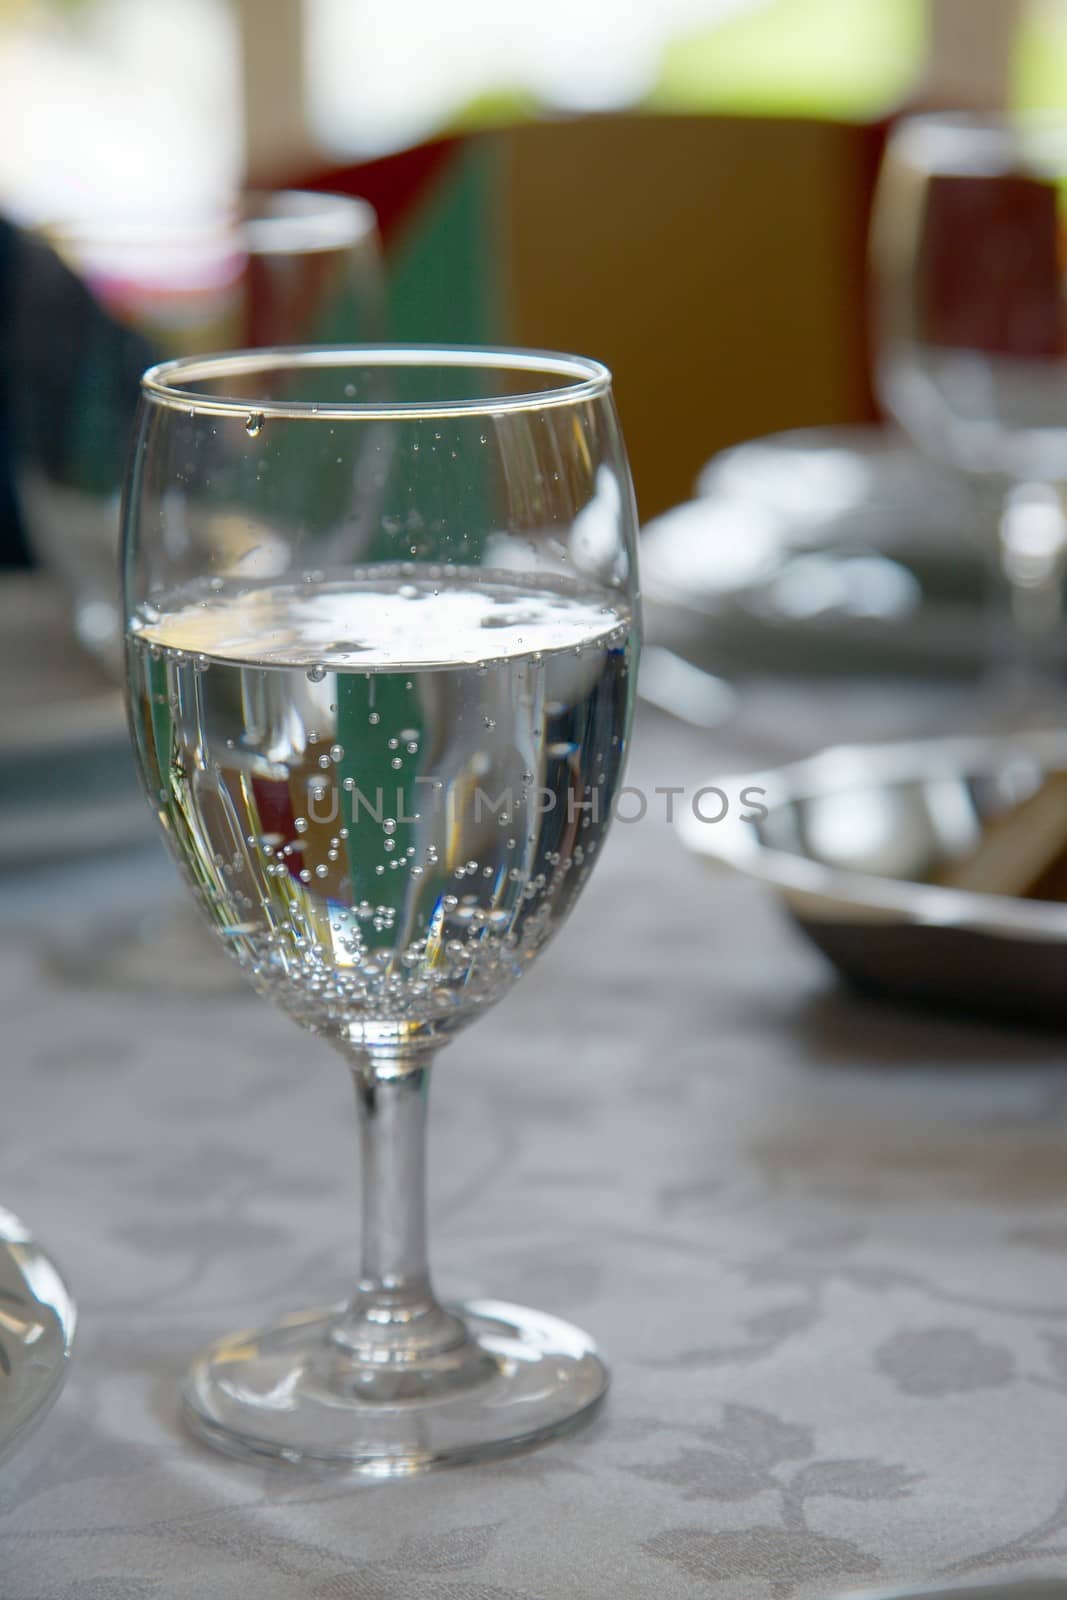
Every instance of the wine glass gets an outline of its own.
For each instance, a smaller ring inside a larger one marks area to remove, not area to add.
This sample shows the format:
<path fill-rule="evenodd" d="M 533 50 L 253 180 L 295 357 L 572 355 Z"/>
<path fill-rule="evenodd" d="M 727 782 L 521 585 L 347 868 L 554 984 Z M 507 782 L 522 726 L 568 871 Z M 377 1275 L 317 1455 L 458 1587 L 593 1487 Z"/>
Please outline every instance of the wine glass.
<path fill-rule="evenodd" d="M 66 593 L 77 639 L 115 680 L 123 675 L 123 636 L 117 578 L 120 498 L 127 445 L 144 368 L 165 358 L 229 347 L 381 339 L 385 297 L 376 216 L 370 204 L 352 197 L 303 191 L 248 191 L 224 209 L 186 215 L 65 221 L 19 238 L 10 273 L 12 347 L 8 355 L 13 406 L 16 484 L 26 532 L 35 553 Z"/>
<path fill-rule="evenodd" d="M 887 407 L 922 451 L 961 470 L 975 487 L 976 518 L 985 515 L 996 525 L 995 571 L 1011 602 L 1010 652 L 1016 711 L 1028 716 L 1056 706 L 1067 539 L 1067 302 L 1064 289 L 1067 126 L 1053 118 L 939 114 L 903 118 L 889 138 L 878 191 L 872 235 L 872 258 L 878 295 L 878 382 Z"/>
<path fill-rule="evenodd" d="M 608 1376 L 588 1337 L 549 1315 L 488 1300 L 445 1308 L 434 1297 L 426 1264 L 423 1126 L 430 1069 L 439 1049 L 510 989 L 567 917 L 601 850 L 628 746 L 637 655 L 636 511 L 607 369 L 585 358 L 515 350 L 362 347 L 246 352 L 166 363 L 145 375 L 127 488 L 123 556 L 131 728 L 148 798 L 218 937 L 264 995 L 340 1051 L 353 1073 L 362 1136 L 363 1260 L 351 1301 L 222 1341 L 194 1363 L 183 1396 L 192 1430 L 229 1453 L 392 1476 L 527 1447 L 575 1424 L 601 1401 Z"/>

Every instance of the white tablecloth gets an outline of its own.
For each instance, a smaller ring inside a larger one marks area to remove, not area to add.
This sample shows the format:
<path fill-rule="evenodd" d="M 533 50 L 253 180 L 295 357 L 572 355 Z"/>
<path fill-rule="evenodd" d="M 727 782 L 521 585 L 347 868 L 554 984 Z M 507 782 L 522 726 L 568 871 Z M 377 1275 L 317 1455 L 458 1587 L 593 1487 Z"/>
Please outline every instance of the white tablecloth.
<path fill-rule="evenodd" d="M 79 988 L 48 974 L 41 933 L 148 898 L 163 875 L 156 857 L 99 860 L 5 881 L 0 949 L 4 1025 L 0 1200 L 27 1218 L 63 1265 L 82 1312 L 70 1383 L 40 1433 L 0 1471 L 0 1595 L 5 1600 L 447 1600 L 810 1597 L 947 1575 L 1067 1571 L 1067 1085 L 1062 1038 L 919 1018 L 845 996 L 758 887 L 712 874 L 683 856 L 661 814 L 619 829 L 572 923 L 522 987 L 440 1059 L 432 1118 L 431 1188 L 435 1271 L 441 1291 L 522 1300 L 579 1322 L 601 1340 L 615 1378 L 605 1413 L 585 1432 L 511 1462 L 367 1488 L 228 1463 L 183 1435 L 176 1390 L 188 1356 L 219 1333 L 344 1295 L 355 1273 L 355 1140 L 346 1073 L 335 1056 L 255 998 L 189 1000 Z M 643 784 L 691 783 L 708 771 L 842 734 L 894 732 L 854 700 L 851 727 L 754 714 L 734 732 L 700 738 L 647 718 L 630 778 Z"/>

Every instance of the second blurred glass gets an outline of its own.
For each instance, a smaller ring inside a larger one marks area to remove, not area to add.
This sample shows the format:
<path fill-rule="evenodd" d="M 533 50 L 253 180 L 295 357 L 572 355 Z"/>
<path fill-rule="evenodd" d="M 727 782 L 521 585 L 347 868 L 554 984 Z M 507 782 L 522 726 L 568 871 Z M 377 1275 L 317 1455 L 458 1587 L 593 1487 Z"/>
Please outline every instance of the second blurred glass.
<path fill-rule="evenodd" d="M 1067 123 L 1050 118 L 1018 119 L 946 114 L 905 119 L 893 130 L 881 178 L 873 238 L 873 261 L 879 296 L 879 385 L 887 406 L 922 451 L 957 468 L 999 502 L 997 568 L 1012 602 L 1014 675 L 1025 694 L 1012 697 L 1025 719 L 1057 705 L 1051 681 L 1061 673 L 1062 593 L 1067 562 L 1067 298 L 1065 294 L 1067 187 Z"/>
<path fill-rule="evenodd" d="M 141 371 L 163 358 L 237 346 L 377 341 L 384 332 L 384 285 L 375 212 L 364 200 L 300 191 L 246 194 L 230 213 L 154 221 L 123 220 L 60 226 L 22 237 L 15 277 L 15 347 L 11 353 L 17 488 L 27 536 L 40 561 L 60 581 L 68 596 L 78 640 L 114 675 L 122 673 L 117 558 L 121 482 Z"/>

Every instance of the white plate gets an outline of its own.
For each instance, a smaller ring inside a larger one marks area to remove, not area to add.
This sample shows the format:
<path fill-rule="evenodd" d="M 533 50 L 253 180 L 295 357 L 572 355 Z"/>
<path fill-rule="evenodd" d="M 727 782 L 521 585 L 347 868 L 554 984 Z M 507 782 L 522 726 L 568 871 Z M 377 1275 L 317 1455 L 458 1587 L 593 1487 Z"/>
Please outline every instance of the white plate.
<path fill-rule="evenodd" d="M 57 1269 L 16 1217 L 0 1208 L 0 1461 L 16 1449 L 42 1420 L 57 1397 L 65 1379 L 75 1331 L 76 1313 L 73 1301 Z"/>
<path fill-rule="evenodd" d="M 0 869 L 143 843 L 155 827 L 136 780 L 121 691 L 88 660 L 73 639 L 61 597 L 45 577 L 32 573 L 6 576 L 0 581 L 0 674 L 7 690 L 0 704 Z"/>
<path fill-rule="evenodd" d="M 923 460 L 900 436 L 885 428 L 807 429 L 751 442 L 717 456 L 699 477 L 699 497 L 650 522 L 642 538 L 641 566 L 652 637 L 705 664 L 787 666 L 791 670 L 899 670 L 972 672 L 986 663 L 991 643 L 985 569 L 993 534 L 981 522 L 986 513 L 960 483 Z"/>

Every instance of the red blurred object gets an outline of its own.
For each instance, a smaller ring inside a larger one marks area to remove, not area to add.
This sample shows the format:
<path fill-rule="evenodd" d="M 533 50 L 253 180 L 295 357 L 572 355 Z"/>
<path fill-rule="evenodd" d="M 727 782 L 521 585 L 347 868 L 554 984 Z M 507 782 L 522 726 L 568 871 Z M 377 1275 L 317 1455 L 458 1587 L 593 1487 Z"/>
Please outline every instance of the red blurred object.
<path fill-rule="evenodd" d="M 1064 311 L 1061 273 L 1057 189 L 1052 182 L 1022 174 L 1005 173 L 990 175 L 936 175 L 931 178 L 925 225 L 919 248 L 920 337 L 931 344 L 1027 359 L 1061 357 L 1064 353 Z"/>
<path fill-rule="evenodd" d="M 423 144 L 364 163 L 299 176 L 285 186 L 358 196 L 367 200 L 376 209 L 382 241 L 388 248 L 411 214 L 421 206 L 428 191 L 442 179 L 463 146 L 462 139 L 446 138 Z"/>

